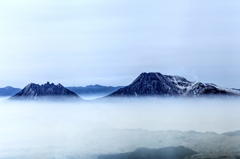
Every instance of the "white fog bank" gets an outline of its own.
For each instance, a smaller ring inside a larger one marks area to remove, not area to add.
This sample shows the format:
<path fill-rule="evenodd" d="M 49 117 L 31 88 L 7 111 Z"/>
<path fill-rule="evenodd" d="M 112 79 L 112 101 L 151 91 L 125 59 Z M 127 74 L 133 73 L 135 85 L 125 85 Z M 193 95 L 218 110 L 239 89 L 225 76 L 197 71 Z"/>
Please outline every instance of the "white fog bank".
<path fill-rule="evenodd" d="M 12 103 L 0 102 L 0 158 L 17 156 L 29 158 L 41 158 L 43 156 L 47 157 L 64 158 L 63 156 L 74 155 L 81 158 L 85 155 L 94 157 L 95 154 L 122 152 L 136 148 L 146 146 L 154 148 L 164 146 L 183 145 L 178 140 L 172 141 L 173 138 L 170 137 L 159 145 L 159 138 L 164 131 L 167 136 L 167 130 L 177 130 L 183 133 L 192 130 L 199 132 L 213 132 L 220 133 L 239 130 L 240 120 L 240 113 L 239 100 L 235 99 L 224 100 L 216 99 L 164 99 L 158 100 L 154 99 L 152 100 L 126 101 L 97 102 L 69 103 L 44 104 L 38 103 Z M 211 139 L 215 138 L 210 136 Z"/>

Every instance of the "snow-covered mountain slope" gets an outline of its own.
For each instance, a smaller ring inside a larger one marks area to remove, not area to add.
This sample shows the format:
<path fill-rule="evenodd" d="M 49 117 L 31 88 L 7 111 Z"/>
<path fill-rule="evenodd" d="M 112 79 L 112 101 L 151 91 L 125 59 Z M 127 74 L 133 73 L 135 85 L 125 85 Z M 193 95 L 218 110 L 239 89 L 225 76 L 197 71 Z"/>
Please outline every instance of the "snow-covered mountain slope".
<path fill-rule="evenodd" d="M 194 97 L 198 96 L 219 95 L 228 96 L 239 95 L 240 97 L 240 91 L 236 89 L 224 88 L 218 86 L 214 84 L 197 82 L 191 82 L 186 79 L 182 77 L 177 76 L 163 75 L 161 73 L 157 73 L 153 72 L 155 73 L 143 73 L 138 76 L 131 84 L 125 87 L 120 89 L 109 95 L 109 97 L 130 96 L 136 97 L 139 96 L 175 96 Z"/>
<path fill-rule="evenodd" d="M 75 93 L 62 86 L 61 84 L 56 85 L 52 83 L 47 82 L 46 84 L 42 84 L 42 85 L 31 83 L 29 84 L 23 89 L 18 93 L 11 97 L 10 100 L 34 100 L 38 101 L 45 100 L 61 100 L 59 101 L 66 100 L 80 100 L 81 98 Z"/>

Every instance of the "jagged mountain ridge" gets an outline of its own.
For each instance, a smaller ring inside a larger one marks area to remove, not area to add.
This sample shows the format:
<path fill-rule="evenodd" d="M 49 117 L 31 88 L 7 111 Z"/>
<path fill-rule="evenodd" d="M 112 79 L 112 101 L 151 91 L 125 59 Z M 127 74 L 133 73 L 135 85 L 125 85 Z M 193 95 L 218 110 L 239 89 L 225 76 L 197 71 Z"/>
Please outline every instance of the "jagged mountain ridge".
<path fill-rule="evenodd" d="M 145 73 L 145 72 L 141 74 L 129 85 L 116 91 L 108 96 L 109 97 L 116 97 L 123 96 L 128 97 L 128 96 L 132 97 L 145 96 L 175 96 L 194 97 L 198 96 L 217 95 L 229 96 L 236 95 L 240 95 L 240 91 L 236 89 L 222 88 L 210 83 L 192 82 L 189 81 L 183 77 L 178 76 L 162 75 L 161 73 L 155 72 Z"/>
<path fill-rule="evenodd" d="M 42 85 L 31 83 L 29 84 L 18 93 L 11 97 L 10 99 L 13 100 L 15 99 L 20 100 L 46 100 L 50 99 L 59 100 L 76 100 L 81 99 L 77 94 L 69 90 L 60 84 L 56 85 L 53 83 L 50 84 L 48 81 L 46 84 L 42 84 Z"/>

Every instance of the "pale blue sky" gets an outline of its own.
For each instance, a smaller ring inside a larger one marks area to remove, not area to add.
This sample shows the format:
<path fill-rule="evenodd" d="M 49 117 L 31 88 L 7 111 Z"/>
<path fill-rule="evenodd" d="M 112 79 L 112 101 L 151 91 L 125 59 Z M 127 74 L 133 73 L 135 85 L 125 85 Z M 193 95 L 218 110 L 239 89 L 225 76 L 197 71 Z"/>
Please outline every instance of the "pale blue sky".
<path fill-rule="evenodd" d="M 143 0 L 71 0 L 67 1 L 59 0 L 9 0 L 1 2 L 0 8 L 0 72 L 1 76 L 0 87 L 8 86 L 23 87 L 31 82 L 44 83 L 48 81 L 56 83 L 61 83 L 66 86 L 83 86 L 92 84 L 113 85 L 128 85 L 142 72 L 159 72 L 166 74 L 183 76 L 192 81 L 196 80 L 215 83 L 221 86 L 240 88 L 240 7 L 240 2 L 236 0 L 181 0 L 166 1 L 154 0 L 147 1 Z"/>

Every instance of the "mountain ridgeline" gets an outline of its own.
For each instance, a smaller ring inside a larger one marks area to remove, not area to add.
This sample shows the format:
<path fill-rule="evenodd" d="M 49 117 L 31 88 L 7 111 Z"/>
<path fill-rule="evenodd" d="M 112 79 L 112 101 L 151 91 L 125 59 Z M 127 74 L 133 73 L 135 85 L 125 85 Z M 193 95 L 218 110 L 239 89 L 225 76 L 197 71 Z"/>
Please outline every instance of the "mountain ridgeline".
<path fill-rule="evenodd" d="M 183 159 L 191 156 L 196 154 L 198 153 L 188 148 L 182 147 L 184 146 L 180 146 L 178 147 L 168 147 L 156 149 L 140 148 L 139 148 L 132 152 L 117 154 L 112 154 L 102 155 L 98 156 L 98 159 Z"/>
<path fill-rule="evenodd" d="M 100 95 L 105 96 L 110 94 L 116 91 L 121 88 L 123 88 L 123 86 L 119 86 L 115 87 L 111 86 L 105 86 L 99 85 L 95 84 L 97 85 L 89 85 L 85 87 L 80 87 L 82 86 L 76 87 L 65 87 L 68 89 L 72 91 L 81 96 L 82 95 Z"/>
<path fill-rule="evenodd" d="M 11 96 L 19 92 L 20 90 L 21 92 L 21 89 L 12 87 L 10 86 L 6 86 L 8 87 L 0 88 L 0 96 Z"/>
<path fill-rule="evenodd" d="M 35 101 L 48 100 L 48 99 L 60 101 L 67 100 L 83 100 L 77 94 L 87 95 L 92 95 L 101 94 L 107 97 L 170 97 L 191 97 L 214 96 L 224 96 L 222 97 L 236 96 L 240 97 L 240 90 L 238 89 L 223 88 L 211 83 L 193 82 L 189 81 L 183 77 L 177 76 L 164 75 L 160 73 L 150 72 L 152 73 L 143 73 L 138 76 L 131 84 L 125 87 L 120 86 L 118 87 L 109 87 L 97 85 L 92 85 L 84 87 L 65 87 L 60 84 L 56 85 L 48 82 L 42 85 L 31 83 L 21 90 L 17 89 L 12 89 L 12 87 L 5 87 L 4 91 L 8 90 L 15 91 L 20 91 L 9 99 L 11 100 L 33 100 Z"/>
<path fill-rule="evenodd" d="M 59 101 L 70 101 L 75 100 L 73 101 L 81 100 L 81 98 L 75 93 L 62 86 L 61 84 L 56 85 L 52 83 L 47 82 L 47 83 L 42 85 L 31 83 L 29 84 L 23 89 L 18 93 L 11 97 L 10 100 L 11 100 L 38 101 L 48 100 Z"/>
<path fill-rule="evenodd" d="M 142 73 L 129 85 L 116 91 L 106 97 L 147 97 L 145 96 L 154 97 L 158 96 L 161 97 L 167 97 L 176 96 L 187 97 L 210 96 L 240 96 L 240 91 L 236 89 L 223 88 L 211 83 L 191 82 L 182 77 L 177 76 L 163 75 L 160 73 Z"/>

